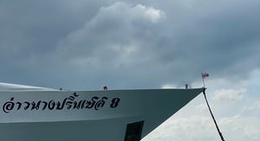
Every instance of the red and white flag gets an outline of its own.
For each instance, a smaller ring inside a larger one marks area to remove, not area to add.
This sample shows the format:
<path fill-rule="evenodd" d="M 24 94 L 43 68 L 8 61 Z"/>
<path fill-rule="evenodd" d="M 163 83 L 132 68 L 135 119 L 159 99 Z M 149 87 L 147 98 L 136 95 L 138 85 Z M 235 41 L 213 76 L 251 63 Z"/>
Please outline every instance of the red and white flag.
<path fill-rule="evenodd" d="M 206 79 L 204 78 L 209 77 L 209 74 L 206 72 L 202 72 L 201 74 L 203 79 Z"/>

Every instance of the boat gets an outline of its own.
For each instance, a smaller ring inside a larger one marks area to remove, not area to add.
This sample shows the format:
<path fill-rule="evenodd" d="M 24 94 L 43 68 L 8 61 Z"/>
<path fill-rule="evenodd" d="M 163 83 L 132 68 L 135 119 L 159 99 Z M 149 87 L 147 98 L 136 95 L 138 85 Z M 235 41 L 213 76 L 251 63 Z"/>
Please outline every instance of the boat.
<path fill-rule="evenodd" d="M 4 83 L 0 83 L 0 104 L 1 108 L 0 115 L 0 141 L 69 141 L 74 140 L 79 141 L 83 140 L 88 141 L 139 141 L 188 103 L 203 91 L 204 88 L 176 89 L 151 89 L 117 90 L 110 90 L 82 91 L 76 91 L 29 86 Z"/>

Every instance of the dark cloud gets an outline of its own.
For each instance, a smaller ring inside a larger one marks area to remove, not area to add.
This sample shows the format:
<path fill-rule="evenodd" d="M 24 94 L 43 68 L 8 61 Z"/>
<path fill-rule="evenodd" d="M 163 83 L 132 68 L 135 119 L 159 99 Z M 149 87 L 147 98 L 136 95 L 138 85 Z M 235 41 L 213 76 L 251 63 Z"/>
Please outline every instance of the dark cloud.
<path fill-rule="evenodd" d="M 64 86 L 69 88 L 88 89 L 95 89 L 103 85 L 110 85 L 115 88 L 130 88 L 159 87 L 164 84 L 169 83 L 181 84 L 190 83 L 200 78 L 200 71 L 208 71 L 218 77 L 224 77 L 228 74 L 230 78 L 242 79 L 253 69 L 259 68 L 260 62 L 258 55 L 260 42 L 260 17 L 259 2 L 254 0 L 236 2 L 230 1 L 209 2 L 175 1 L 166 1 L 158 3 L 157 1 L 129 1 L 125 2 L 107 1 L 80 1 L 76 4 L 70 1 L 48 1 L 36 2 L 32 1 L 22 2 L 0 2 L 0 30 L 0 49 L 1 77 L 2 81 L 42 85 L 52 87 Z"/>

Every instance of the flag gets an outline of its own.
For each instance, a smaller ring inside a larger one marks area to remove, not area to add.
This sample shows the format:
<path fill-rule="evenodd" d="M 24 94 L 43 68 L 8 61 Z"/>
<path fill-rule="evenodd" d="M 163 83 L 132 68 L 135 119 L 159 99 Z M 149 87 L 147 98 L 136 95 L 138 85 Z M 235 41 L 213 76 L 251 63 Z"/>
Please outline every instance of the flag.
<path fill-rule="evenodd" d="M 209 74 L 206 72 L 202 72 L 201 74 L 203 79 L 206 79 L 204 78 L 209 77 Z"/>

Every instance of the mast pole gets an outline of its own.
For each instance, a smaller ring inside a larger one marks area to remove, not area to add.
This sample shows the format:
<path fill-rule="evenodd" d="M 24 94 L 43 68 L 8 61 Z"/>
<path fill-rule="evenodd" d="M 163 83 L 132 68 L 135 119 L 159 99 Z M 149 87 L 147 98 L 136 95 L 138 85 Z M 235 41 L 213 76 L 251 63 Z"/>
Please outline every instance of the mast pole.
<path fill-rule="evenodd" d="M 202 78 L 203 84 L 203 88 L 205 88 L 205 82 L 204 78 Z"/>

